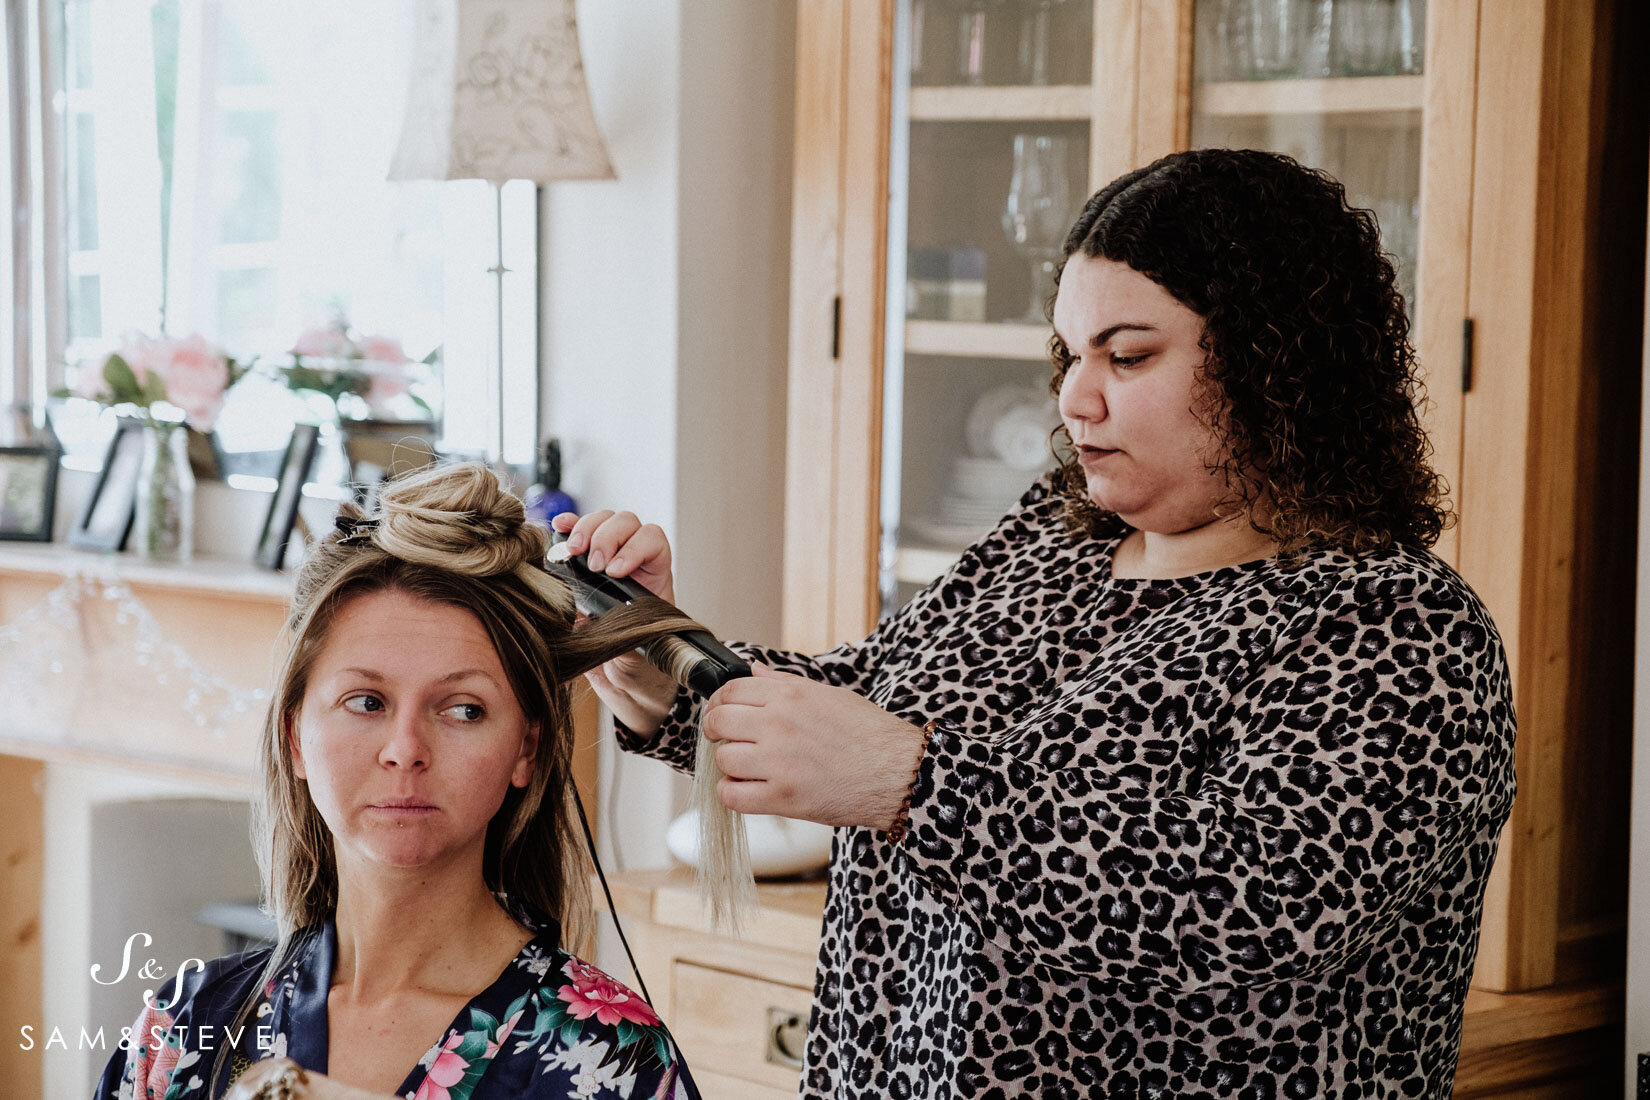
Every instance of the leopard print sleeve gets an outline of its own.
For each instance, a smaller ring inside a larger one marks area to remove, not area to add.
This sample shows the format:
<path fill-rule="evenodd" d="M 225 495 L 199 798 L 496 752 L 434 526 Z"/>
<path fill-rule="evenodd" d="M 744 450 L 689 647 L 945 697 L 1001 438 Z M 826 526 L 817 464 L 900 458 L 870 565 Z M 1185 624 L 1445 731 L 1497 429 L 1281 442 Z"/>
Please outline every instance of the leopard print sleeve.
<path fill-rule="evenodd" d="M 869 698 L 875 696 L 886 673 L 886 657 L 897 649 L 910 649 L 911 640 L 973 592 L 977 577 L 994 563 L 1008 557 L 1017 544 L 1026 540 L 1031 518 L 1050 509 L 1046 477 L 1038 480 L 995 528 L 963 553 L 957 562 L 893 615 L 884 618 L 867 638 L 843 644 L 817 657 L 738 641 L 729 641 L 727 646 L 748 661 L 759 661 L 776 669 L 854 691 Z M 677 770 L 691 775 L 693 769 L 701 699 L 682 688 L 656 736 L 644 739 L 615 721 L 617 740 L 622 749 L 664 761 Z"/>
<path fill-rule="evenodd" d="M 914 786 L 902 860 L 920 885 L 950 904 L 1002 951 L 1066 973 L 1194 989 L 1304 978 L 1336 968 L 1399 925 L 1415 936 L 1415 914 L 1432 904 L 1426 936 L 1475 942 L 1477 897 L 1458 902 L 1462 878 L 1481 883 L 1511 805 L 1513 717 L 1510 682 L 1500 638 L 1473 594 L 1454 575 L 1365 575 L 1329 587 L 1280 627 L 1268 653 L 1218 689 L 1166 706 L 1164 649 L 1146 648 L 1108 684 L 1073 691 L 1007 733 L 970 730 L 953 721 L 936 728 Z M 1170 749 L 1154 773 L 1150 754 L 1188 743 L 1202 746 L 1196 755 Z M 1120 714 L 1150 713 L 1145 723 L 1124 727 Z M 1200 659 L 1167 648 L 1184 669 Z M 1208 653 L 1208 667 L 1231 667 Z"/>
<path fill-rule="evenodd" d="M 822 655 L 813 656 L 732 640 L 727 646 L 749 662 L 759 661 L 777 670 L 861 692 L 875 672 L 880 655 L 887 649 L 890 640 L 902 629 L 904 616 L 895 616 L 885 620 L 873 634 L 861 641 L 845 644 Z M 697 735 L 702 699 L 685 688 L 678 689 L 673 706 L 655 737 L 644 740 L 615 720 L 615 728 L 621 748 L 661 760 L 682 773 L 693 773 Z"/>

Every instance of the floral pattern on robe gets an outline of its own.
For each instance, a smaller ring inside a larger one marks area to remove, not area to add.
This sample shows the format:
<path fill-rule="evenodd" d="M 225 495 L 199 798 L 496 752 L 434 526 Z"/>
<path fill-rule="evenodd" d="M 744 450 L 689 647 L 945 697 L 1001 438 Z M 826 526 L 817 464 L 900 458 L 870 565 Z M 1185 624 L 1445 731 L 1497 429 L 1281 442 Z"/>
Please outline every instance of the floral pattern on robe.
<path fill-rule="evenodd" d="M 461 1009 L 444 1034 L 408 1073 L 395 1095 L 411 1100 L 503 1100 L 509 1098 L 587 1100 L 687 1100 L 689 1076 L 662 1022 L 642 998 L 605 973 L 558 948 L 554 925 L 529 942 L 496 980 Z M 327 1002 L 337 951 L 335 928 L 330 924 L 298 935 L 288 960 L 264 986 L 250 1024 L 237 1030 L 231 1026 L 270 959 L 270 948 L 212 961 L 159 991 L 111 1059 L 99 1085 L 95 1100 L 207 1100 L 254 1061 L 284 1055 L 313 1071 L 326 1073 L 328 1039 Z M 231 1047 L 214 1090 L 206 1087 L 224 1045 Z"/>

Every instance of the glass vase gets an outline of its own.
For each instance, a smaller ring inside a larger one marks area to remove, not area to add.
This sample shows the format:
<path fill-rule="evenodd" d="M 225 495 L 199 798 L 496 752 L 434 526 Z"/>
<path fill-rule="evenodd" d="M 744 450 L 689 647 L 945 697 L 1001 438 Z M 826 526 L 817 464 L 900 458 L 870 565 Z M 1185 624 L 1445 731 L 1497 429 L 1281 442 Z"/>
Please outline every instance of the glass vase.
<path fill-rule="evenodd" d="M 1016 134 L 1013 140 L 1013 169 L 1009 194 L 1002 215 L 1002 224 L 1008 240 L 1028 264 L 1030 271 L 1030 295 L 1025 313 L 1017 321 L 1047 325 L 1046 300 L 1054 291 L 1053 271 L 1061 255 L 1062 243 L 1076 213 L 1070 175 L 1070 142 L 1063 136 L 1040 134 Z"/>
<path fill-rule="evenodd" d="M 193 549 L 195 479 L 188 460 L 187 433 L 183 424 L 157 421 L 147 424 L 143 434 L 143 447 L 139 470 L 133 533 L 139 555 L 144 559 L 163 562 L 188 562 Z"/>

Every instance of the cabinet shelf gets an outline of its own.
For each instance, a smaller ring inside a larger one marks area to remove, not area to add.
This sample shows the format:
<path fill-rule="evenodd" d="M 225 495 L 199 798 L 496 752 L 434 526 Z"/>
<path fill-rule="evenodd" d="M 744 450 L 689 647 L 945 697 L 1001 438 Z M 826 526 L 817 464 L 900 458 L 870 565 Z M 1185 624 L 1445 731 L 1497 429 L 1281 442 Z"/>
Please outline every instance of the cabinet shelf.
<path fill-rule="evenodd" d="M 1199 115 L 1217 117 L 1281 115 L 1373 115 L 1421 112 L 1425 94 L 1424 76 L 1417 75 L 1206 83 L 1196 87 L 1195 110 Z"/>
<path fill-rule="evenodd" d="M 1047 343 L 1052 333 L 1046 325 L 912 320 L 905 324 L 905 349 L 908 354 L 944 355 L 978 358 L 1020 359 L 1041 362 L 1048 361 Z"/>
<path fill-rule="evenodd" d="M 1090 118 L 1094 108 L 1092 89 L 1085 85 L 1061 86 L 999 86 L 995 87 L 943 86 L 913 88 L 909 94 L 910 119 L 924 121 L 1084 121 Z"/>

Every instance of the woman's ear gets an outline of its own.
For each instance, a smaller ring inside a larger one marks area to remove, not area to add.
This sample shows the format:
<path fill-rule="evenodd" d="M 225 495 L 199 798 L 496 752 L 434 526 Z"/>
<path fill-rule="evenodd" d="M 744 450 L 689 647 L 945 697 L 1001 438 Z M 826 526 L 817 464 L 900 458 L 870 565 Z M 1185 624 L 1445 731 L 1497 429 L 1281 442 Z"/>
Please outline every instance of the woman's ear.
<path fill-rule="evenodd" d="M 300 741 L 291 715 L 284 715 L 280 718 L 282 730 L 282 737 L 286 740 L 294 773 L 298 778 L 308 780 L 301 752 Z"/>
<path fill-rule="evenodd" d="M 511 785 L 518 788 L 526 788 L 530 783 L 534 774 L 539 743 L 539 727 L 535 724 L 529 724 L 522 742 L 521 750 L 512 772 Z"/>

